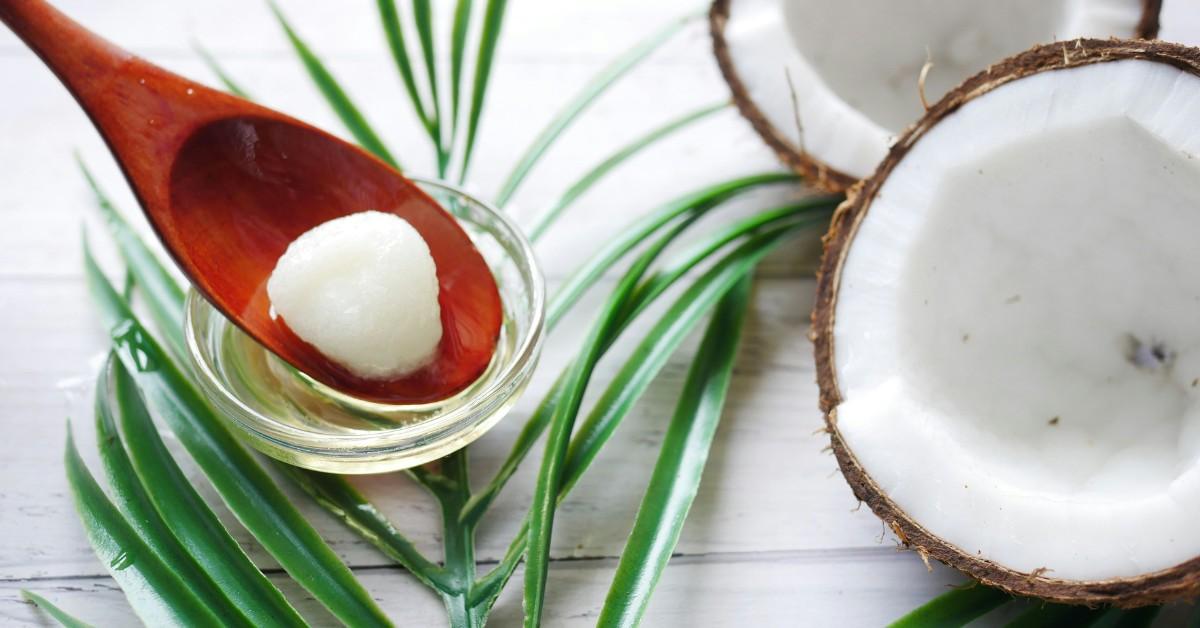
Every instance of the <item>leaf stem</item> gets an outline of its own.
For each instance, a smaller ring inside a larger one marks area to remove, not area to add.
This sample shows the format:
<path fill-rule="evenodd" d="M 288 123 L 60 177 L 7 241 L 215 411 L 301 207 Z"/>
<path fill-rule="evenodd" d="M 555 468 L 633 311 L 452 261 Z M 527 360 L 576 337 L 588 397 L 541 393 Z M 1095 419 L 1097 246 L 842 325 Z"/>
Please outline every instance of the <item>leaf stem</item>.
<path fill-rule="evenodd" d="M 453 593 L 443 596 L 451 619 L 451 625 L 469 627 L 482 626 L 484 616 L 471 603 L 471 589 L 475 580 L 476 566 L 474 552 L 474 527 L 461 521 L 459 516 L 465 503 L 469 500 L 471 492 L 469 484 L 468 448 L 462 448 L 441 459 L 443 474 L 448 483 L 444 490 L 435 492 L 442 510 L 445 567 Z"/>

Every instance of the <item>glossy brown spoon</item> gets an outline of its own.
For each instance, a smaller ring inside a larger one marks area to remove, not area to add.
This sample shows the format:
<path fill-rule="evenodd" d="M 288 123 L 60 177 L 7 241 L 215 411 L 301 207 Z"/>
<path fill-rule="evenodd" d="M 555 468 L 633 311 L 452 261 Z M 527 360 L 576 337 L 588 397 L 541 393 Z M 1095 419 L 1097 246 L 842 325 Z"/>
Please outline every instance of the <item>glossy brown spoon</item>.
<path fill-rule="evenodd" d="M 93 121 L 115 156 L 149 220 L 164 245 L 195 286 L 220 311 L 273 353 L 318 381 L 355 396 L 388 403 L 425 403 L 449 397 L 476 379 L 489 366 L 503 316 L 497 287 L 487 264 L 454 218 L 397 171 L 360 149 L 296 119 L 193 82 L 148 63 L 96 36 L 41 0 L 0 0 L 0 17 L 58 76 Z M 264 284 L 287 245 L 310 228 L 333 218 L 370 209 L 393 212 L 410 222 L 427 241 L 437 267 L 444 334 L 432 364 L 413 374 L 389 381 L 360 379 L 295 336 L 281 320 L 271 319 Z"/>

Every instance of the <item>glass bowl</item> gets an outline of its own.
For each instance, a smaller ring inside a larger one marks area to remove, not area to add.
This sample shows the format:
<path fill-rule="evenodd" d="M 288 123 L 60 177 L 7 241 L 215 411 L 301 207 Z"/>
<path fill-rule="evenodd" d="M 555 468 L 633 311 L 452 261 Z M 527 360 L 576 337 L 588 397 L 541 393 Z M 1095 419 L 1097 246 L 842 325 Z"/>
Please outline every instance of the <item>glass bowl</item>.
<path fill-rule="evenodd" d="M 418 405 L 390 405 L 361 400 L 324 386 L 277 358 L 228 320 L 193 289 L 187 297 L 185 328 L 189 354 L 203 393 L 214 405 L 222 419 L 255 448 L 281 461 L 315 470 L 340 473 L 375 473 L 411 467 L 445 456 L 475 440 L 508 413 L 528 383 L 539 356 L 543 334 L 545 295 L 543 279 L 530 245 L 518 227 L 496 209 L 454 187 L 432 180 L 412 180 L 456 217 L 492 269 L 500 292 L 504 318 L 495 353 L 486 373 L 458 394 L 442 401 Z"/>

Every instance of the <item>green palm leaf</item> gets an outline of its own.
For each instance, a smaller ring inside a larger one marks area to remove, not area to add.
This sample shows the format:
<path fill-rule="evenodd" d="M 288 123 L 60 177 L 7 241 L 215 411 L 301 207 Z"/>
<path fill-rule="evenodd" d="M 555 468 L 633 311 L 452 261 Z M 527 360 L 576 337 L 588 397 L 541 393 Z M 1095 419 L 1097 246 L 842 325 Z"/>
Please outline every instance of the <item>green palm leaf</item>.
<path fill-rule="evenodd" d="M 507 5 L 507 0 L 488 0 L 485 7 L 482 27 L 477 51 L 469 112 L 467 118 L 467 132 L 463 149 L 459 177 L 460 182 L 466 178 L 474 148 L 487 89 Z"/>
<path fill-rule="evenodd" d="M 630 302 L 631 311 L 627 318 L 635 318 L 659 296 L 688 273 L 727 245 L 751 233 L 783 223 L 799 228 L 826 225 L 834 210 L 840 202 L 840 197 L 811 197 L 787 206 L 755 214 L 696 242 L 668 266 L 656 272 L 644 281 Z"/>
<path fill-rule="evenodd" d="M 1162 606 L 1148 606 L 1129 610 L 1120 610 L 1114 609 L 1109 611 L 1098 621 L 1092 625 L 1096 628 L 1145 628 L 1153 624 L 1162 609 Z"/>
<path fill-rule="evenodd" d="M 552 144 L 571 124 L 582 113 L 615 82 L 697 17 L 695 14 L 681 19 L 677 19 L 637 44 L 619 57 L 586 84 L 579 94 L 566 104 L 540 133 L 516 164 L 495 198 L 496 205 L 502 207 L 508 203 L 522 182 Z"/>
<path fill-rule="evenodd" d="M 1012 600 L 1011 596 L 997 589 L 976 583 L 967 586 L 956 588 L 935 598 L 891 624 L 891 628 L 949 628 L 964 625 L 971 621 Z"/>
<path fill-rule="evenodd" d="M 429 107 L 424 102 L 418 89 L 399 14 L 393 0 L 377 0 L 377 5 L 385 35 L 394 61 L 415 112 L 430 138 L 437 145 L 440 140 L 434 128 Z"/>
<path fill-rule="evenodd" d="M 308 470 L 282 463 L 278 463 L 277 468 L 288 476 L 301 489 L 350 528 L 354 530 L 395 561 L 403 566 L 426 585 L 437 590 L 445 590 L 449 588 L 443 569 L 429 560 L 416 549 L 412 542 L 402 535 L 374 504 L 367 500 L 342 477 Z"/>
<path fill-rule="evenodd" d="M 593 407 L 592 411 L 579 429 L 572 442 L 563 477 L 563 491 L 569 491 L 581 477 L 617 427 L 684 339 L 720 298 L 755 268 L 758 263 L 798 228 L 791 226 L 783 226 L 754 235 L 726 255 L 685 290 L 638 345 Z"/>
<path fill-rule="evenodd" d="M 543 214 L 529 231 L 529 237 L 532 242 L 538 240 L 552 224 L 556 222 L 570 205 L 607 174 L 622 163 L 641 151 L 673 133 L 728 107 L 730 103 L 726 101 L 713 105 L 707 106 L 672 120 L 627 144 L 602 161 L 582 176 L 564 192 L 562 196 Z"/>
<path fill-rule="evenodd" d="M 154 554 L 103 493 L 76 450 L 72 435 L 68 432 L 65 460 L 68 480 L 78 512 L 94 552 L 123 590 L 136 614 L 148 627 L 165 625 L 210 627 L 220 625 L 220 620 L 198 599 L 190 588 Z"/>
<path fill-rule="evenodd" d="M 1103 615 L 1104 611 L 1099 609 L 1091 609 L 1087 607 L 1045 603 L 1030 609 L 1019 616 L 1014 620 L 1006 624 L 1007 628 L 1053 628 L 1061 626 L 1085 627 L 1091 625 Z"/>
<path fill-rule="evenodd" d="M 182 360 L 187 354 L 182 328 L 184 292 L 169 272 L 126 220 L 101 188 L 82 159 L 76 154 L 76 161 L 94 196 L 110 234 L 116 242 L 121 256 L 134 275 L 140 288 L 147 296 L 147 306 L 170 350 L 176 358 Z"/>
<path fill-rule="evenodd" d="M 627 301 L 621 324 L 606 340 L 605 351 L 629 323 L 690 270 L 709 258 L 723 246 L 756 230 L 783 219 L 803 217 L 800 224 L 817 224 L 825 221 L 838 202 L 837 198 L 818 198 L 806 200 L 788 207 L 752 216 L 699 242 L 667 268 L 656 272 L 639 285 L 633 297 Z M 465 521 L 477 521 L 503 488 L 545 429 L 557 403 L 562 381 L 560 377 L 519 432 L 508 455 L 488 485 L 474 496 L 462 514 Z"/>
<path fill-rule="evenodd" d="M 625 303 L 653 262 L 666 247 L 696 219 L 694 215 L 673 226 L 633 262 L 607 300 L 585 341 L 582 349 L 569 368 L 559 389 L 550 420 L 545 453 L 538 475 L 532 505 L 530 509 L 525 578 L 525 626 L 539 626 L 549 563 L 549 547 L 558 495 L 571 432 L 593 370 L 603 353 L 607 339 L 620 324 Z"/>
<path fill-rule="evenodd" d="M 133 375 L 148 403 L 168 424 L 236 516 L 296 581 L 306 588 L 333 613 L 351 626 L 388 624 L 386 618 L 351 573 L 254 460 L 232 436 L 207 404 L 152 337 L 103 275 L 85 247 L 85 268 L 89 285 L 99 305 L 108 328 L 112 330 L 115 348 L 120 359 Z"/>
<path fill-rule="evenodd" d="M 26 590 L 22 590 L 21 594 L 24 598 L 37 606 L 66 628 L 93 628 L 92 626 L 74 617 L 61 609 L 41 596 L 31 591 Z"/>
<path fill-rule="evenodd" d="M 215 75 L 226 90 L 231 93 L 242 98 L 251 99 L 249 93 L 237 82 L 225 70 L 210 52 L 197 42 L 193 42 L 193 48 L 198 54 L 209 69 Z"/>
<path fill-rule="evenodd" d="M 186 550 L 246 617 L 228 617 L 229 624 L 240 618 L 255 626 L 305 626 L 305 622 L 280 592 L 255 566 L 217 518 L 176 464 L 162 441 L 131 376 L 119 360 L 113 360 L 108 383 L 136 474 L 163 520 Z"/>
<path fill-rule="evenodd" d="M 430 100 L 429 114 L 431 137 L 435 146 L 439 176 L 445 176 L 448 165 L 448 155 L 444 145 L 442 130 L 441 100 L 439 93 L 439 78 L 436 65 L 436 50 L 433 39 L 434 28 L 432 7 L 429 0 L 412 0 L 413 16 L 423 57 Z"/>
<path fill-rule="evenodd" d="M 455 11 L 451 39 L 451 130 L 451 146 L 455 141 L 459 127 L 460 107 L 462 84 L 462 73 L 466 47 L 466 40 L 469 29 L 473 0 L 457 0 Z"/>
<path fill-rule="evenodd" d="M 692 284 L 672 305 L 657 323 L 643 338 L 594 407 L 592 414 L 572 439 L 566 458 L 557 499 L 560 503 L 579 479 L 627 413 L 671 355 L 716 301 L 738 281 L 752 270 L 759 261 L 778 246 L 794 228 L 785 228 L 756 235 L 726 255 Z M 482 578 L 476 592 L 479 600 L 491 604 L 518 564 L 526 549 L 529 522 L 527 518 L 519 535 L 514 540 L 499 565 Z M 599 412 L 608 405 L 603 399 L 615 397 L 621 387 L 631 387 L 627 398 L 607 412 Z"/>
<path fill-rule="evenodd" d="M 399 170 L 400 165 L 392 156 L 382 141 L 325 65 L 298 35 L 274 2 L 269 0 L 268 3 L 288 39 L 314 83 L 351 134 L 362 147 Z"/>
<path fill-rule="evenodd" d="M 644 613 L 651 594 L 678 541 L 685 519 L 699 487 L 701 477 L 724 405 L 736 357 L 742 327 L 749 302 L 751 281 L 747 275 L 725 295 L 716 307 L 687 378 L 629 537 L 621 557 L 597 626 L 636 626 Z"/>
<path fill-rule="evenodd" d="M 136 411 L 144 414 L 145 410 L 139 406 L 129 410 L 118 403 L 119 397 L 130 395 L 129 389 L 117 392 L 119 363 L 111 353 L 97 383 L 95 406 L 97 439 L 101 458 L 115 501 L 132 527 L 160 560 L 191 586 L 197 597 L 210 609 L 220 609 L 220 613 L 229 625 L 248 626 L 254 625 L 242 612 L 238 610 L 182 544 L 157 510 L 145 484 L 163 490 L 163 483 L 153 474 L 139 476 L 121 439 L 112 411 L 114 405 L 123 413 Z M 178 520 L 180 516 L 187 517 L 192 513 L 165 510 L 168 516 Z M 250 615 L 261 615 L 258 601 L 252 598 L 247 603 L 254 608 Z M 121 385 L 128 387 L 128 376 L 122 370 Z M 234 544 L 237 554 L 242 551 Z M 222 560 L 220 555 L 211 558 Z"/>
<path fill-rule="evenodd" d="M 553 328 L 561 318 L 604 273 L 618 262 L 622 257 L 642 243 L 664 225 L 685 214 L 702 213 L 737 195 L 765 185 L 799 182 L 799 178 L 795 175 L 784 173 L 768 173 L 739 178 L 704 188 L 679 198 L 664 205 L 624 228 L 620 234 L 606 244 L 565 281 L 547 306 L 546 327 Z"/>
<path fill-rule="evenodd" d="M 439 568 L 419 553 L 408 539 L 402 534 L 368 501 L 339 477 L 302 469 L 278 462 L 275 466 L 338 519 L 411 571 L 425 583 L 435 582 Z M 157 327 L 167 334 L 178 334 L 182 343 L 184 296 L 182 290 L 156 256 L 139 253 L 148 250 L 135 232 L 129 231 L 130 238 L 117 238 L 130 272 L 146 293 L 148 308 Z M 110 228 L 114 228 L 114 236 L 118 235 L 116 228 L 129 229 L 125 222 L 109 222 Z"/>

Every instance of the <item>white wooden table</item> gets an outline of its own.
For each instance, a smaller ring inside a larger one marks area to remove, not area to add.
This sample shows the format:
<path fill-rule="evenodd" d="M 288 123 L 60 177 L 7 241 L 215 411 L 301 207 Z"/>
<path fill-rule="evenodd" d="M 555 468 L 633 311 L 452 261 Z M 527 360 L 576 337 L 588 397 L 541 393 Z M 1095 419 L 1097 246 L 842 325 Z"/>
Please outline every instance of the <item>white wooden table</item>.
<path fill-rule="evenodd" d="M 857 506 L 824 446 L 807 334 L 816 234 L 765 264 L 724 420 L 695 507 L 645 620 L 647 626 L 882 625 L 961 579 L 945 567 L 928 572 L 916 555 L 900 551 L 873 514 Z M 128 211 L 136 207 L 94 130 L 49 72 L 5 30 L 0 36 L 0 442 L 0 625 L 40 625 L 49 621 L 19 598 L 19 589 L 33 589 L 96 625 L 132 625 L 134 617 L 102 565 L 94 558 L 73 510 L 61 463 L 67 416 L 73 418 L 85 457 L 94 464 L 89 384 L 106 343 L 81 278 L 80 225 L 96 220 L 88 192 L 71 159 L 78 149 Z M 673 17 L 698 9 L 694 0 L 513 0 L 510 7 L 471 186 L 489 195 L 548 116 L 610 58 Z M 202 40 L 261 101 L 338 132 L 342 129 L 306 79 L 263 3 L 227 0 L 198 3 L 156 0 L 61 0 L 60 6 L 85 24 L 151 60 L 194 77 L 211 80 L 188 43 Z M 591 625 L 602 602 L 692 351 L 689 347 L 675 357 L 558 514 L 546 617 L 548 626 Z M 584 197 L 538 249 L 552 285 L 583 259 L 583 254 L 624 223 L 679 193 L 737 175 L 778 168 L 769 153 L 735 113 L 729 110 L 646 153 Z M 699 22 L 603 98 L 540 164 L 512 207 L 518 217 L 528 218 L 607 152 L 660 122 L 728 94 L 711 59 L 706 29 Z M 408 108 L 378 27 L 373 3 L 288 0 L 280 3 L 301 33 L 325 58 L 410 171 L 431 173 L 431 156 Z M 444 616 L 439 601 L 408 575 L 304 498 L 296 501 L 399 625 L 440 625 Z M 585 329 L 595 294 L 550 339 L 538 381 L 513 415 L 472 448 L 476 480 L 488 476 L 502 459 L 520 423 Z M 429 556 L 440 556 L 437 514 L 428 496 L 400 475 L 355 480 Z M 493 564 L 502 554 L 532 493 L 536 453 L 510 485 L 480 531 L 478 559 Z M 493 614 L 493 626 L 519 625 L 521 580 L 515 577 Z M 281 583 L 287 580 L 230 515 L 217 508 L 256 562 Z M 761 197 L 715 216 L 717 222 L 770 206 L 772 197 Z M 291 583 L 285 590 L 306 614 L 333 623 Z M 618 362 L 606 360 L 592 390 L 608 382 Z M 98 228 L 91 229 L 105 260 L 114 261 Z"/>

